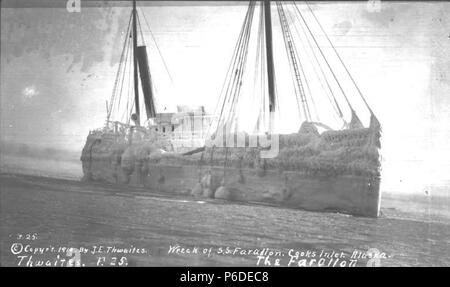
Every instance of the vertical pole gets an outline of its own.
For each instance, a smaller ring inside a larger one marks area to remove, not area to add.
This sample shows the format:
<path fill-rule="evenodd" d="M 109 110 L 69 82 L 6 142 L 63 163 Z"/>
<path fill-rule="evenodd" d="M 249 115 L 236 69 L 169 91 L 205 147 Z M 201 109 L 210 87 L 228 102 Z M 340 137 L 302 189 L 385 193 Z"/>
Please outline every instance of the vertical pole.
<path fill-rule="evenodd" d="M 272 114 L 275 110 L 275 100 L 274 65 L 273 59 L 272 38 L 272 26 L 271 19 L 270 0 L 263 0 L 264 2 L 265 31 L 266 47 L 267 72 L 268 76 L 268 81 L 269 103 L 269 110 Z"/>
<path fill-rule="evenodd" d="M 138 76 L 137 57 L 137 21 L 136 0 L 133 0 L 133 51 L 133 55 L 134 77 L 134 84 L 135 104 L 136 114 L 137 118 L 136 123 L 137 126 L 140 126 L 140 117 L 139 96 Z"/>

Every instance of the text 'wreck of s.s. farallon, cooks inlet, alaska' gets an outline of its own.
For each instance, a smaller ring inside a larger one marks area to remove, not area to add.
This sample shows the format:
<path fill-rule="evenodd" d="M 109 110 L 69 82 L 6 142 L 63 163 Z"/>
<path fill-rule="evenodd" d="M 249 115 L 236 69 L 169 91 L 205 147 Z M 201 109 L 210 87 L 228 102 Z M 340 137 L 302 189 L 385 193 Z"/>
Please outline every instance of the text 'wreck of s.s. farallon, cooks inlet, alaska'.
<path fill-rule="evenodd" d="M 318 211 L 338 212 L 369 217 L 378 217 L 380 204 L 380 123 L 308 3 L 303 4 L 276 2 L 271 6 L 271 1 L 250 1 L 218 102 L 216 111 L 209 115 L 203 106 L 195 109 L 179 106 L 176 113 L 158 113 L 146 48 L 140 25 L 147 22 L 143 11 L 133 4 L 112 97 L 107 103 L 107 119 L 104 127 L 90 132 L 81 155 L 84 180 L 102 181 L 117 184 L 143 187 L 152 192 L 168 193 L 214 201 L 234 201 Z M 288 60 L 298 112 L 298 132 L 290 134 L 281 134 L 276 130 L 279 106 L 276 83 L 272 35 L 272 15 L 276 9 Z M 240 130 L 238 106 L 243 96 L 242 87 L 252 39 L 256 48 L 255 81 L 259 79 L 258 90 L 253 94 L 255 104 L 252 108 L 258 110 L 253 133 Z M 321 29 L 329 47 L 345 72 L 338 75 L 334 73 L 326 55 L 311 29 L 308 19 Z M 370 122 L 364 127 L 355 107 L 340 82 L 343 74 L 350 80 Z M 328 114 L 332 114 L 341 127 L 333 129 L 319 119 L 322 108 Z M 125 72 L 133 79 L 128 100 L 122 99 Z M 306 71 L 303 49 L 310 49 L 307 60 L 317 64 L 312 72 Z M 311 87 L 319 82 L 324 93 L 314 93 Z M 303 38 L 301 46 L 295 42 Z M 146 118 L 141 113 L 141 108 L 145 110 Z M 144 109 L 141 104 L 141 93 L 143 99 Z M 256 28 L 258 34 L 251 33 Z"/>

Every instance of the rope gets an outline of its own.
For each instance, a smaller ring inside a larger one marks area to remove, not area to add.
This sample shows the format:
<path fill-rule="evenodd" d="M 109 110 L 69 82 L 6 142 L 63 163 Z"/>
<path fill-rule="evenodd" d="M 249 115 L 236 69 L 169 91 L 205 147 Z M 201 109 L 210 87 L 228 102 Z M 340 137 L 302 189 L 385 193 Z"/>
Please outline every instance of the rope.
<path fill-rule="evenodd" d="M 287 56 L 290 60 L 289 65 L 291 72 L 291 77 L 294 87 L 294 91 L 295 95 L 300 118 L 302 114 L 300 106 L 300 99 L 305 99 L 305 94 L 303 86 L 300 78 L 297 79 L 297 76 L 299 76 L 298 71 L 295 67 L 295 61 L 292 49 L 292 46 L 289 45 L 288 34 L 289 32 L 285 30 L 288 28 L 283 25 L 283 21 L 287 21 L 285 17 L 283 17 L 284 12 L 282 9 L 281 4 L 278 0 L 276 3 L 277 7 L 277 11 L 279 16 L 280 21 L 280 25 L 282 29 L 284 44 Z M 306 106 L 302 102 L 303 114 L 306 120 L 309 118 Z"/>
<path fill-rule="evenodd" d="M 158 52 L 160 56 L 166 71 L 171 81 L 172 84 L 173 82 L 173 80 L 171 75 L 169 71 L 163 56 L 158 45 L 153 33 L 152 32 L 150 28 L 150 26 L 145 16 L 145 15 L 142 10 L 140 6 L 139 9 L 142 15 L 143 15 L 144 21 L 146 24 L 149 31 L 154 42 Z"/>
<path fill-rule="evenodd" d="M 235 107 L 237 100 L 242 84 L 242 80 L 243 74 L 245 70 L 247 57 L 248 53 L 248 44 L 250 36 L 251 26 L 253 17 L 254 7 L 254 0 L 250 8 L 250 15 L 247 24 L 245 32 L 245 38 L 241 55 L 239 61 L 238 73 L 233 84 L 234 88 L 231 105 L 230 109 L 228 114 L 227 121 L 230 120 L 234 113 Z"/>
<path fill-rule="evenodd" d="M 315 52 L 314 51 L 313 46 L 308 36 L 308 34 L 304 27 L 300 25 L 302 31 L 312 55 L 319 68 L 321 76 L 322 74 L 323 79 L 320 77 L 315 65 L 309 57 L 311 64 L 322 88 L 325 92 L 331 106 L 335 112 L 345 124 L 346 122 L 344 118 L 341 110 L 337 102 L 336 98 L 329 82 L 327 78 L 320 62 Z M 294 28 L 297 34 L 300 39 L 302 38 L 300 33 L 294 24 Z M 323 80 L 324 80 L 327 86 L 329 94 L 327 93 L 327 89 L 324 87 Z M 293 21 L 292 16 L 289 12 L 288 15 L 292 22 Z M 294 17 L 298 20 L 300 19 L 294 15 Z M 337 120 L 336 115 L 333 115 Z"/>
<path fill-rule="evenodd" d="M 300 102 L 298 92 L 302 92 L 300 91 L 296 90 L 301 88 L 297 86 L 295 82 L 295 78 L 294 73 L 295 73 L 292 61 L 290 61 L 289 64 L 290 64 L 289 67 L 291 71 L 291 77 L 292 83 L 294 87 L 294 92 L 297 104 L 297 106 L 300 118 L 301 118 L 302 113 L 301 112 Z M 283 38 L 285 45 L 286 54 L 289 56 L 289 50 L 286 37 L 284 31 L 283 25 L 281 25 L 283 32 Z M 277 0 L 276 4 L 277 2 L 278 13 L 280 18 L 280 20 L 282 16 L 280 14 L 279 3 Z M 306 112 L 303 106 L 303 111 L 306 117 Z"/>
<path fill-rule="evenodd" d="M 244 55 L 248 47 L 249 29 L 250 27 L 249 22 L 252 17 L 254 9 L 255 1 L 250 1 L 246 16 L 244 22 L 239 39 L 238 50 L 237 56 L 234 61 L 233 66 L 234 76 L 233 80 L 229 82 L 227 88 L 219 117 L 218 124 L 218 128 L 222 121 L 223 114 L 226 102 L 230 102 L 232 100 L 232 107 L 236 97 L 236 88 L 237 84 L 241 81 L 243 69 L 242 65 L 244 61 L 243 60 Z M 232 91 L 229 93 L 231 87 Z"/>
<path fill-rule="evenodd" d="M 142 43 L 145 47 L 146 43 L 145 45 L 145 40 L 143 35 L 142 26 L 140 22 L 139 14 L 137 12 L 136 15 L 137 20 L 140 33 L 142 41 Z"/>
<path fill-rule="evenodd" d="M 120 89 L 119 96 L 119 100 L 117 106 L 117 112 L 119 112 L 120 102 L 121 102 L 122 94 L 124 83 L 126 67 L 128 60 L 128 55 L 130 50 L 129 43 L 128 44 L 126 51 L 125 57 L 124 70 L 122 74 L 121 86 Z M 129 38 L 129 33 L 127 36 L 128 40 Z M 130 60 L 131 62 L 131 59 Z"/>
<path fill-rule="evenodd" d="M 351 111 L 355 111 L 354 110 L 345 93 L 337 78 L 324 54 L 308 25 L 306 22 L 295 1 L 293 1 L 295 7 L 297 12 L 298 13 L 309 32 L 311 36 L 319 50 L 324 60 L 333 76 L 333 77 L 342 93 L 347 103 L 351 110 Z"/>
<path fill-rule="evenodd" d="M 262 81 L 261 83 L 263 92 L 261 95 L 262 100 L 261 101 L 261 106 L 260 108 L 262 112 L 263 127 L 265 126 L 266 122 L 266 90 L 267 84 L 266 86 L 268 74 L 263 72 L 267 69 L 265 60 L 267 51 L 266 50 L 266 46 L 264 45 L 265 41 L 265 33 L 263 33 L 261 39 L 261 44 L 263 48 L 261 52 L 261 58 L 262 64 L 261 77 Z M 261 25 L 265 25 L 265 16 L 263 12 L 262 10 L 262 22 Z M 263 11 L 262 3 L 261 6 L 261 11 L 262 9 Z"/>
<path fill-rule="evenodd" d="M 132 75 L 131 66 L 131 64 L 129 68 L 128 79 L 128 91 L 127 104 L 126 117 L 126 121 L 128 125 L 130 124 L 131 116 L 132 112 L 134 108 L 134 97 L 132 94 L 133 91 L 132 88 L 133 87 L 131 83 Z M 131 97 L 133 102 L 132 102 L 130 110 L 128 110 L 129 103 Z M 133 55 L 131 54 L 133 53 L 129 53 L 130 57 L 130 63 L 131 63 Z M 132 44 L 130 40 L 129 47 L 131 49 Z"/>
<path fill-rule="evenodd" d="M 134 90 L 134 85 L 131 84 L 132 80 L 131 74 L 134 72 L 131 70 L 131 66 L 130 64 L 129 77 L 129 98 L 133 99 L 132 100 L 132 103 L 129 112 L 127 113 L 128 117 L 127 124 L 129 125 L 131 120 L 131 116 L 133 112 L 135 104 Z M 130 52 L 130 60 L 131 60 L 133 56 Z M 132 44 L 130 40 L 130 42 L 130 47 Z"/>
<path fill-rule="evenodd" d="M 119 68 L 118 68 L 116 76 L 112 94 L 107 115 L 107 121 L 108 123 L 111 115 L 111 114 L 117 91 L 118 84 L 120 77 L 120 73 L 122 69 L 123 61 L 124 56 L 128 41 L 129 41 L 128 36 L 131 24 L 132 15 L 131 13 L 128 23 L 126 35 L 127 35 L 125 40 L 123 46 L 120 59 L 119 62 Z"/>
<path fill-rule="evenodd" d="M 257 80 L 260 73 L 260 68 L 259 70 L 261 57 L 260 57 L 262 45 L 261 46 L 262 26 L 262 14 L 263 10 L 261 7 L 260 12 L 260 20 L 258 25 L 257 40 L 257 49 L 255 59 L 254 79 L 253 87 L 254 86 L 252 99 L 254 104 L 256 100 L 257 91 L 256 87 L 257 83 Z"/>
<path fill-rule="evenodd" d="M 240 53 L 241 48 L 241 44 L 243 37 L 246 25 L 246 22 L 249 15 L 249 12 L 251 3 L 250 1 L 249 5 L 243 25 L 241 29 L 235 51 L 232 58 L 232 65 L 231 65 L 229 70 L 230 74 L 229 75 L 229 79 L 225 78 L 224 87 L 226 83 L 228 83 L 223 99 L 222 105 L 218 121 L 218 126 L 219 128 L 220 124 L 226 101 L 228 96 L 228 92 L 230 87 L 230 83 L 232 75 L 236 76 L 235 70 L 236 62 Z"/>
<path fill-rule="evenodd" d="M 238 94 L 239 94 L 242 83 L 242 78 L 245 67 L 248 51 L 248 42 L 249 42 L 251 26 L 255 4 L 255 1 L 250 1 L 242 27 L 239 35 L 237 44 L 235 48 L 229 69 L 227 73 L 223 87 L 222 86 L 221 96 L 223 100 L 217 125 L 218 129 L 221 125 L 222 121 L 228 121 L 233 114 Z M 226 104 L 231 102 L 231 105 L 227 113 L 227 117 L 223 119 L 225 110 Z M 211 153 L 210 165 L 212 165 L 215 145 L 212 146 Z M 224 179 L 225 177 L 225 170 L 228 150 L 226 148 L 226 158 L 224 164 Z M 222 92 L 226 86 L 225 94 Z M 210 124 L 208 131 L 209 132 Z"/>
<path fill-rule="evenodd" d="M 235 109 L 238 97 L 240 94 L 241 89 L 242 85 L 242 79 L 245 69 L 247 60 L 248 50 L 248 43 L 250 38 L 250 34 L 253 16 L 254 8 L 254 3 L 251 8 L 251 14 L 246 31 L 246 36 L 244 44 L 244 49 L 242 54 L 241 55 L 238 79 L 236 82 L 232 101 L 230 110 L 228 116 L 227 121 L 231 122 L 233 118 L 235 115 Z"/>
<path fill-rule="evenodd" d="M 234 74 L 233 86 L 236 78 L 236 66 L 242 52 L 242 45 L 245 33 L 247 26 L 247 22 L 249 18 L 252 6 L 254 6 L 254 1 L 250 1 L 242 27 L 238 37 L 238 40 L 236 44 L 231 58 L 229 67 L 224 80 L 220 94 L 219 99 L 214 110 L 214 114 L 217 114 L 217 110 L 220 102 L 222 102 L 219 118 L 218 118 L 216 130 L 220 127 L 221 122 L 223 114 L 227 100 L 229 101 L 229 91 L 233 76 Z M 211 149 L 210 166 L 212 166 L 213 157 L 214 153 L 215 145 L 213 145 Z M 211 121 L 208 126 L 207 135 L 209 134 L 213 121 Z"/>
<path fill-rule="evenodd" d="M 361 97 L 369 111 L 373 116 L 374 114 L 372 110 L 368 104 L 366 100 L 351 74 L 344 63 L 336 49 L 332 43 L 330 39 L 315 15 L 313 11 L 307 1 L 305 1 L 306 4 L 317 23 L 318 25 L 321 29 L 332 48 L 346 71 L 351 80 Z"/>
<path fill-rule="evenodd" d="M 261 1 L 260 10 L 260 18 L 258 34 L 258 48 L 261 48 L 257 52 L 258 59 L 261 64 L 260 75 L 260 91 L 261 91 L 259 99 L 260 104 L 258 114 L 257 122 L 256 123 L 255 132 L 258 133 L 261 131 L 261 120 L 263 125 L 265 120 L 265 108 L 266 86 L 266 79 L 267 75 L 264 71 L 266 70 L 265 54 L 266 54 L 265 48 L 264 42 L 265 44 L 265 34 L 263 30 L 265 25 L 264 18 L 265 17 L 264 12 L 263 4 Z"/>

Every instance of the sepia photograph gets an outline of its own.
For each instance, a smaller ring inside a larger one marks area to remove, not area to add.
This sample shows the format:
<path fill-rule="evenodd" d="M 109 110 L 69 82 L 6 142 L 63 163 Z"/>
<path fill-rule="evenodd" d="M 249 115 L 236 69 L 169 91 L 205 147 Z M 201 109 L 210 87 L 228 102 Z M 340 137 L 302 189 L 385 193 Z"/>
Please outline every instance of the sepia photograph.
<path fill-rule="evenodd" d="M 1 0 L 0 147 L 0 267 L 450 267 L 450 2 L 412 1 L 179 1 Z M 176 274 L 175 282 L 211 285 L 239 282 L 274 282 L 272 272 L 210 272 L 194 269 Z"/>

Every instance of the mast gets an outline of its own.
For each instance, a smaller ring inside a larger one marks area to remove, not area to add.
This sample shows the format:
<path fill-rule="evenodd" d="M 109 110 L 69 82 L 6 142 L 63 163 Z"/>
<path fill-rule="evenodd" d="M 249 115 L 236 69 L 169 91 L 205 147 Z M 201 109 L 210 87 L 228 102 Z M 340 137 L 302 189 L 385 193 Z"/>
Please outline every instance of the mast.
<path fill-rule="evenodd" d="M 133 0 L 133 13 L 132 11 L 133 17 L 132 25 L 133 31 L 133 57 L 134 79 L 134 83 L 135 105 L 135 113 L 137 117 L 136 124 L 138 126 L 140 126 L 140 117 L 139 96 L 138 76 L 137 55 L 137 21 L 136 0 Z"/>
<path fill-rule="evenodd" d="M 273 118 L 273 114 L 275 110 L 275 94 L 274 71 L 273 53 L 272 42 L 272 26 L 271 19 L 270 0 L 264 0 L 264 12 L 265 28 L 266 50 L 267 71 L 268 79 L 269 105 L 270 119 L 270 128 L 272 131 Z"/>

